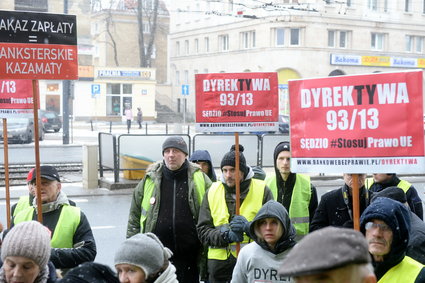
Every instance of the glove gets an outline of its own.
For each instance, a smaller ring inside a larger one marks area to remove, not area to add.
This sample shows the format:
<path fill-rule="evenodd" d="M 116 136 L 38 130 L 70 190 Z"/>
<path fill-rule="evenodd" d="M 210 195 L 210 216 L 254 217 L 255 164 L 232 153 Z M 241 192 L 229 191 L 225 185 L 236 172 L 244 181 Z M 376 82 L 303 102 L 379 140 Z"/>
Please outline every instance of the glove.
<path fill-rule="evenodd" d="M 235 215 L 230 223 L 230 227 L 232 231 L 237 232 L 244 232 L 250 229 L 247 229 L 248 225 L 249 227 L 249 223 L 245 217 L 241 215 Z"/>
<path fill-rule="evenodd" d="M 227 239 L 229 243 L 238 242 L 242 242 L 243 240 L 243 232 L 234 232 L 233 230 L 229 230 L 228 232 Z"/>

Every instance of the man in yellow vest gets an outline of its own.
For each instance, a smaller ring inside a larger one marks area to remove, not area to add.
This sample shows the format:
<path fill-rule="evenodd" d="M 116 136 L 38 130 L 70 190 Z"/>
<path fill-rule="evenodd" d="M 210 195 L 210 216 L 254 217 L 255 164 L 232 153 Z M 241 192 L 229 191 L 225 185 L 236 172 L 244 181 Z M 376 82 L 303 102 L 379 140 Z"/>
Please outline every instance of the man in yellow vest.
<path fill-rule="evenodd" d="M 33 168 L 28 172 L 26 180 L 28 189 L 28 195 L 24 195 L 19 198 L 18 202 L 12 205 L 11 208 L 11 213 L 12 217 L 16 216 L 17 213 L 31 206 L 34 198 L 34 187 L 33 187 L 31 182 L 33 174 L 35 168 Z"/>
<path fill-rule="evenodd" d="M 278 144 L 274 151 L 274 166 L 275 172 L 266 176 L 266 183 L 273 193 L 274 199 L 281 203 L 288 211 L 292 223 L 296 229 L 298 241 L 300 239 L 309 232 L 309 226 L 313 217 L 318 204 L 317 192 L 315 187 L 311 184 L 309 175 L 307 175 L 296 173 L 292 173 L 290 169 L 290 159 L 291 155 L 290 150 L 290 143 L 285 141 Z"/>
<path fill-rule="evenodd" d="M 423 265 L 410 257 L 406 255 L 409 240 L 410 220 L 410 215 L 408 209 L 399 202 L 385 197 L 377 197 L 366 209 L 363 213 L 360 220 L 360 229 L 365 235 L 368 242 L 368 248 L 371 255 L 375 273 L 379 283 L 414 283 L 425 282 L 425 269 Z"/>
<path fill-rule="evenodd" d="M 215 182 L 207 192 L 201 206 L 197 228 L 199 237 L 203 244 L 209 246 L 208 255 L 208 269 L 210 282 L 230 282 L 232 275 L 233 269 L 236 263 L 236 242 L 241 242 L 241 247 L 249 241 L 248 235 L 246 233 L 249 226 L 247 221 L 252 221 L 262 205 L 273 198 L 272 193 L 263 180 L 253 179 L 254 174 L 251 168 L 246 165 L 246 161 L 243 152 L 244 148 L 240 144 L 239 151 L 239 164 L 240 172 L 236 172 L 235 167 L 235 146 L 232 146 L 230 152 L 226 153 L 221 162 L 221 166 L 222 175 L 219 181 Z M 235 215 L 236 210 L 235 201 L 236 174 L 239 174 L 240 186 L 240 215 Z"/>
<path fill-rule="evenodd" d="M 43 225 L 47 227 L 51 232 L 51 245 L 52 247 L 50 259 L 57 269 L 67 269 L 75 267 L 82 263 L 90 261 L 94 261 L 96 254 L 96 245 L 90 225 L 84 213 L 78 208 L 70 204 L 66 194 L 62 192 L 60 178 L 56 168 L 49 166 L 40 166 L 41 186 L 41 196 L 43 216 Z M 13 225 L 23 222 L 33 220 L 37 220 L 37 199 L 35 198 L 32 206 L 22 210 L 13 217 Z M 31 183 L 36 190 L 36 170 L 32 174 Z"/>
<path fill-rule="evenodd" d="M 162 146 L 163 160 L 150 165 L 143 180 L 141 180 L 135 189 L 133 195 L 127 229 L 127 238 L 139 233 L 151 232 L 158 236 L 162 243 L 174 253 L 170 260 L 176 268 L 178 282 L 199 282 L 198 264 L 202 250 L 202 246 L 197 234 L 196 227 L 200 206 L 206 190 L 211 185 L 211 181 L 199 166 L 187 160 L 188 148 L 183 138 L 179 136 L 171 136 L 166 139 Z"/>
<path fill-rule="evenodd" d="M 405 180 L 399 179 L 396 174 L 392 173 L 387 174 L 373 174 L 373 178 L 367 178 L 365 184 L 366 188 L 373 192 L 379 192 L 388 187 L 396 186 L 400 188 L 404 191 L 406 195 L 407 201 L 412 212 L 416 214 L 423 221 L 423 210 L 422 201 L 419 196 L 417 191 L 413 185 Z"/>

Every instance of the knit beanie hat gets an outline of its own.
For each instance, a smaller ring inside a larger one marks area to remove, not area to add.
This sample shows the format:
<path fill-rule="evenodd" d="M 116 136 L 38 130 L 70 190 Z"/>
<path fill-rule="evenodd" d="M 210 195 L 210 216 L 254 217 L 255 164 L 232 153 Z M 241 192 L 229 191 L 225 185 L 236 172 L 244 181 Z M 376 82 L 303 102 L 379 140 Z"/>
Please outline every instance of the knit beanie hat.
<path fill-rule="evenodd" d="M 288 141 L 284 141 L 280 143 L 275 147 L 274 154 L 274 161 L 276 162 L 278 156 L 280 152 L 285 151 L 290 151 L 290 143 Z"/>
<path fill-rule="evenodd" d="M 114 264 L 130 264 L 138 267 L 142 269 L 147 277 L 159 271 L 163 267 L 166 260 L 171 257 L 172 253 L 169 249 L 164 246 L 155 234 L 149 232 L 144 234 L 137 234 L 129 238 L 122 243 L 115 255 Z"/>
<path fill-rule="evenodd" d="M 168 137 L 164 142 L 162 146 L 162 153 L 164 156 L 164 151 L 168 148 L 176 148 L 188 155 L 188 148 L 186 143 L 182 137 L 178 136 L 170 136 L 172 137 Z"/>
<path fill-rule="evenodd" d="M 230 151 L 224 155 L 223 159 L 222 159 L 220 167 L 221 169 L 225 166 L 230 166 L 235 167 L 235 145 L 232 145 Z M 239 145 L 239 169 L 244 173 L 245 177 L 249 170 L 246 164 L 246 160 L 243 154 L 244 148 L 240 143 Z"/>
<path fill-rule="evenodd" d="M 41 269 L 47 265 L 49 260 L 51 251 L 50 240 L 50 234 L 48 228 L 36 221 L 21 222 L 15 226 L 8 232 L 3 241 L 1 249 L 1 259 L 4 263 L 6 257 L 11 256 L 18 256 L 25 257 L 34 261 Z"/>

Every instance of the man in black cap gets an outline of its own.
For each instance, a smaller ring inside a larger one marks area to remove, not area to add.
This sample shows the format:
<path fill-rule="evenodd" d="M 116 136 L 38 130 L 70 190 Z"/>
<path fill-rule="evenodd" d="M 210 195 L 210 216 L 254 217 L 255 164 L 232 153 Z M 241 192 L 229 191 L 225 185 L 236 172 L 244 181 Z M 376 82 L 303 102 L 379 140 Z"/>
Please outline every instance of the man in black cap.
<path fill-rule="evenodd" d="M 303 238 L 285 257 L 279 270 L 280 276 L 290 276 L 294 278 L 296 283 L 313 283 L 317 282 L 338 283 L 375 283 L 376 279 L 371 264 L 371 258 L 368 251 L 368 245 L 363 235 L 359 232 L 352 229 L 332 227 L 327 227 L 318 231 L 314 231 Z"/>
<path fill-rule="evenodd" d="M 147 168 L 146 175 L 139 183 L 135 189 L 133 195 L 127 229 L 127 238 L 139 233 L 152 232 L 157 235 L 163 244 L 173 252 L 173 256 L 170 260 L 176 268 L 178 282 L 199 282 L 198 264 L 202 246 L 198 238 L 196 228 L 200 206 L 206 189 L 210 188 L 211 182 L 207 175 L 196 165 L 187 160 L 188 148 L 183 138 L 179 136 L 167 137 L 162 146 L 163 160 L 152 164 Z"/>
<path fill-rule="evenodd" d="M 405 192 L 407 201 L 412 212 L 416 214 L 423 221 L 423 210 L 422 201 L 418 194 L 418 193 L 414 186 L 410 183 L 408 181 L 399 179 L 397 175 L 393 173 L 381 174 L 383 173 L 375 173 L 372 178 L 367 178 L 365 184 L 366 188 L 373 192 L 379 192 L 388 187 L 395 186 L 401 188 Z"/>
<path fill-rule="evenodd" d="M 84 213 L 77 207 L 71 205 L 69 200 L 65 193 L 61 190 L 61 184 L 59 175 L 55 167 L 49 166 L 40 166 L 40 185 L 42 208 L 43 225 L 47 227 L 51 232 L 51 243 L 52 249 L 50 259 L 57 269 L 67 269 L 72 268 L 82 263 L 87 262 L 94 261 L 96 254 L 96 245 L 90 225 Z M 13 225 L 23 222 L 33 220 L 37 220 L 37 197 L 35 197 L 32 206 L 22 210 L 13 217 Z M 31 180 L 32 185 L 36 191 L 36 181 L 37 171 L 34 170 Z"/>
<path fill-rule="evenodd" d="M 417 215 L 410 211 L 410 222 L 411 226 L 409 236 L 409 240 L 407 249 L 406 254 L 412 258 L 425 265 L 425 224 Z M 380 197 L 386 197 L 397 201 L 401 203 L 405 206 L 410 210 L 407 200 L 406 195 L 403 190 L 397 187 L 393 186 L 394 187 L 389 187 L 373 195 L 371 202 L 375 200 Z"/>
<path fill-rule="evenodd" d="M 252 221 L 262 205 L 273 198 L 272 193 L 263 180 L 253 179 L 254 174 L 251 168 L 247 165 L 243 152 L 244 148 L 241 144 L 239 147 L 239 172 L 236 172 L 235 167 L 236 163 L 235 158 L 236 157 L 235 146 L 232 146 L 230 152 L 226 153 L 223 158 L 220 166 L 222 173 L 220 181 L 214 183 L 207 192 L 201 206 L 197 228 L 199 237 L 203 244 L 209 246 L 208 255 L 208 268 L 209 278 L 211 282 L 230 282 L 232 275 L 233 269 L 236 263 L 236 242 L 241 242 L 242 246 L 247 243 L 249 239 L 245 232 L 249 229 L 248 221 Z M 236 198 L 235 191 L 237 174 L 239 174 L 240 186 L 240 215 L 236 215 Z"/>
<path fill-rule="evenodd" d="M 291 155 L 289 142 L 285 141 L 278 144 L 274 151 L 274 166 L 275 172 L 266 177 L 266 183 L 273 193 L 274 199 L 284 205 L 288 212 L 292 223 L 296 229 L 297 235 L 297 239 L 300 239 L 309 232 L 309 226 L 318 204 L 317 192 L 315 187 L 311 184 L 309 175 L 307 175 L 296 173 L 292 173 L 290 169 L 290 161 Z"/>

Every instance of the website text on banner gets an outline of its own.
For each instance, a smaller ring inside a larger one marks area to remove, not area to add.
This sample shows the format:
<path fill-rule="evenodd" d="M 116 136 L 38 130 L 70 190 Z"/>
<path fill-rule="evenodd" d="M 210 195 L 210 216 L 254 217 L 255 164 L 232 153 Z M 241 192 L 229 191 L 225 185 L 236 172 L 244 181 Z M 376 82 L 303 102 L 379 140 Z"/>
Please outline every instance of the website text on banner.
<path fill-rule="evenodd" d="M 233 132 L 256 131 L 278 131 L 278 88 L 277 73 L 212 73 L 210 74 L 195 74 L 196 88 L 196 127 L 197 131 L 206 132 Z"/>
<path fill-rule="evenodd" d="M 73 80 L 78 79 L 78 63 L 77 36 L 76 15 L 70 15 L 42 13 L 7 11 L 0 11 L 0 71 L 2 79 L 60 79 Z"/>
<path fill-rule="evenodd" d="M 32 117 L 33 113 L 33 103 L 32 88 L 32 84 L 31 80 L 0 80 L 0 118 L 22 117 L 25 116 Z"/>
<path fill-rule="evenodd" d="M 290 103 L 290 119 L 292 152 L 291 167 L 296 172 L 353 173 L 421 173 L 425 172 L 424 151 L 423 105 L 422 83 L 423 78 L 422 71 L 384 73 L 299 80 L 289 81 Z"/>

